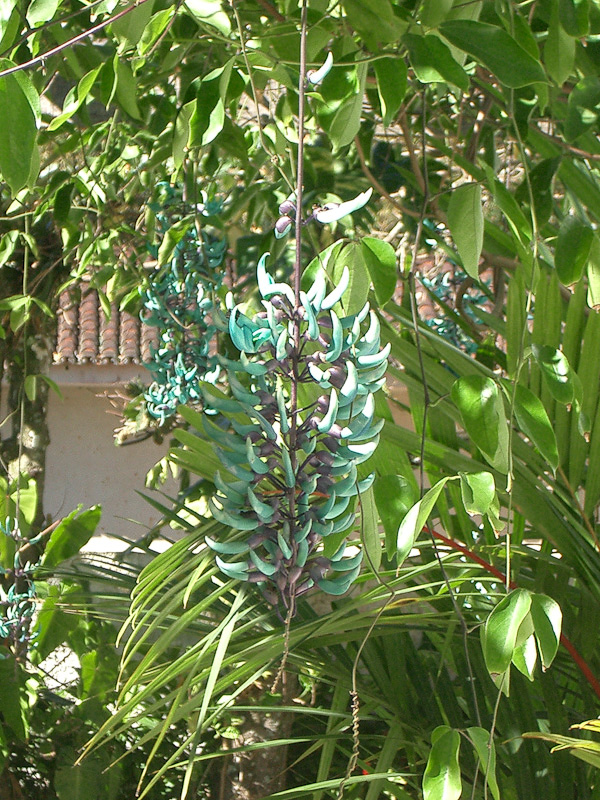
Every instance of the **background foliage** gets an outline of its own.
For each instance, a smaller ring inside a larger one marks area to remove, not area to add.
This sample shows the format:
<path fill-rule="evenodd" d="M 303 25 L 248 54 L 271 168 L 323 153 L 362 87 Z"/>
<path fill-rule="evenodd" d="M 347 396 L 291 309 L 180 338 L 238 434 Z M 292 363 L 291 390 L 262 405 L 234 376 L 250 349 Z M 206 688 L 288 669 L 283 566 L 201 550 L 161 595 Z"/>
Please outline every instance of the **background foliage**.
<path fill-rule="evenodd" d="M 202 515 L 202 502 L 218 464 L 193 409 L 183 409 L 169 458 L 189 473 L 187 492 L 163 510 L 186 535 L 143 570 L 132 596 L 117 705 L 102 731 L 102 741 L 135 740 L 149 766 L 141 781 L 146 791 L 192 796 L 335 797 L 350 763 L 343 797 L 412 797 L 593 798 L 598 794 L 597 748 L 555 738 L 582 758 L 551 752 L 541 736 L 566 736 L 570 725 L 598 716 L 600 662 L 595 637 L 600 607 L 598 508 L 600 497 L 599 315 L 600 277 L 598 142 L 600 4 L 593 0 L 309 1 L 307 50 L 311 68 L 318 68 L 331 51 L 335 66 L 308 98 L 305 174 L 306 205 L 348 200 L 371 185 L 378 200 L 349 218 L 307 231 L 301 256 L 308 266 L 319 252 L 332 279 L 351 268 L 351 302 L 358 308 L 368 296 L 381 315 L 383 341 L 392 344 L 387 401 L 377 403 L 384 422 L 379 449 L 361 469 L 377 473 L 374 487 L 361 500 L 359 536 L 368 555 L 355 591 L 330 603 L 312 595 L 300 604 L 290 632 L 289 674 L 282 695 L 268 691 L 283 654 L 282 621 L 258 596 L 219 575 L 201 542 L 230 533 Z M 279 277 L 289 279 L 292 248 L 272 236 L 279 205 L 294 190 L 300 8 L 289 0 L 142 2 L 136 4 L 10 0 L 0 3 L 0 80 L 2 207 L 0 220 L 1 362 L 8 358 L 6 398 L 19 423 L 3 443 L 3 457 L 15 480 L 24 454 L 23 422 L 40 427 L 48 359 L 38 358 L 53 326 L 51 309 L 59 287 L 89 275 L 106 306 L 116 298 L 123 308 L 135 309 L 156 265 L 168 264 L 186 224 L 226 242 L 225 285 L 252 310 L 258 308 L 252 275 L 260 255 L 270 249 Z M 161 181 L 180 185 L 189 220 L 164 232 L 154 211 Z M 360 699 L 358 748 L 348 693 L 353 688 Z M 43 476 L 43 455 L 32 452 L 27 472 Z M 420 319 L 426 296 L 436 303 L 432 319 Z M 444 292 L 438 290 L 446 265 L 451 267 Z M 68 634 L 80 660 L 89 656 Z M 278 774 L 287 762 L 287 789 Z M 13 755 L 4 774 L 16 774 Z M 562 640 L 555 606 L 562 609 Z"/>

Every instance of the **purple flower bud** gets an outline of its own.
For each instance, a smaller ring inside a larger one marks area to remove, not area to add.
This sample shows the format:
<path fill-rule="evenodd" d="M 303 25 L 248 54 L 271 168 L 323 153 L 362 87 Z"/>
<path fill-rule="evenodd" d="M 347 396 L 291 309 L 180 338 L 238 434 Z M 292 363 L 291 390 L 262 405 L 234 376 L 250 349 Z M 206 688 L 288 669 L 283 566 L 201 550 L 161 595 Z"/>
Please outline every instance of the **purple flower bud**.
<path fill-rule="evenodd" d="M 293 221 L 291 217 L 284 215 L 277 220 L 275 224 L 274 230 L 276 238 L 282 238 L 289 233 L 293 225 Z"/>
<path fill-rule="evenodd" d="M 287 199 L 280 204 L 279 209 L 279 213 L 283 216 L 295 215 L 296 211 L 296 205 L 291 199 Z"/>

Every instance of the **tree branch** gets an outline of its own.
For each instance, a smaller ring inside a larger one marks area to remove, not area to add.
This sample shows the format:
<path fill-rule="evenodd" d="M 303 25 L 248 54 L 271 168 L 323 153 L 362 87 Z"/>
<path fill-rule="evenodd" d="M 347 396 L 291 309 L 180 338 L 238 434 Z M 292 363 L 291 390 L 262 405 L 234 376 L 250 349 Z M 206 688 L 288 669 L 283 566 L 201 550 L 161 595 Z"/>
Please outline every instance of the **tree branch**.
<path fill-rule="evenodd" d="M 0 71 L 0 78 L 28 69 L 39 64 L 43 64 L 47 59 L 76 44 L 84 40 L 105 27 L 129 13 L 136 8 L 149 1 L 147 0 L 136 0 L 136 2 L 109 18 L 56 47 L 28 61 L 2 71 Z"/>

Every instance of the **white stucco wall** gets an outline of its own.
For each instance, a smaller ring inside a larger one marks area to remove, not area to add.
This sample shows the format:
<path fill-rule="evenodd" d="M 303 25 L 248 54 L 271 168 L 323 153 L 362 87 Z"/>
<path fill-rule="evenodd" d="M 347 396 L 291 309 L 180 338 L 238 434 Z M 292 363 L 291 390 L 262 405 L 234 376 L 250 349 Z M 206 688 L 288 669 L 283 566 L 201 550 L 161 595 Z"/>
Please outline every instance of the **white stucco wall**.
<path fill-rule="evenodd" d="M 121 447 L 114 446 L 113 432 L 119 421 L 103 392 L 115 388 L 115 382 L 129 380 L 137 374 L 144 375 L 143 367 L 57 367 L 52 367 L 51 376 L 59 385 L 64 399 L 50 391 L 48 420 L 51 438 L 47 453 L 44 504 L 45 512 L 55 519 L 70 512 L 80 504 L 86 507 L 100 503 L 103 511 L 98 533 L 108 535 L 115 534 L 133 540 L 141 537 L 159 518 L 160 514 L 135 491 L 149 492 L 145 488 L 145 474 L 166 452 L 168 445 L 166 441 L 160 446 L 150 440 Z M 173 483 L 164 490 L 173 495 L 177 489 Z"/>

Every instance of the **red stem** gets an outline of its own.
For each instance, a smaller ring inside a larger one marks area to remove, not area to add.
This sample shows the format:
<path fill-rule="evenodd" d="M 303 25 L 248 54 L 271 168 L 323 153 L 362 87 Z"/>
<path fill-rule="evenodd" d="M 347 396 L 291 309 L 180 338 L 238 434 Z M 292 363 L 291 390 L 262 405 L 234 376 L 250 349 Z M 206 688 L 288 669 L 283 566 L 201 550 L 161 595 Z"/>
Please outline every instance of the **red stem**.
<path fill-rule="evenodd" d="M 470 550 L 466 546 L 455 541 L 432 529 L 426 529 L 432 536 L 438 539 L 451 548 L 459 551 L 469 559 L 483 567 L 488 572 L 498 578 L 501 582 L 505 582 L 506 576 L 499 570 L 480 556 Z M 567 650 L 598 698 L 600 698 L 600 683 L 591 670 L 589 666 L 570 640 L 561 632 L 560 642 Z M 509 585 L 511 589 L 517 588 L 517 584 L 514 581 L 510 581 Z"/>

